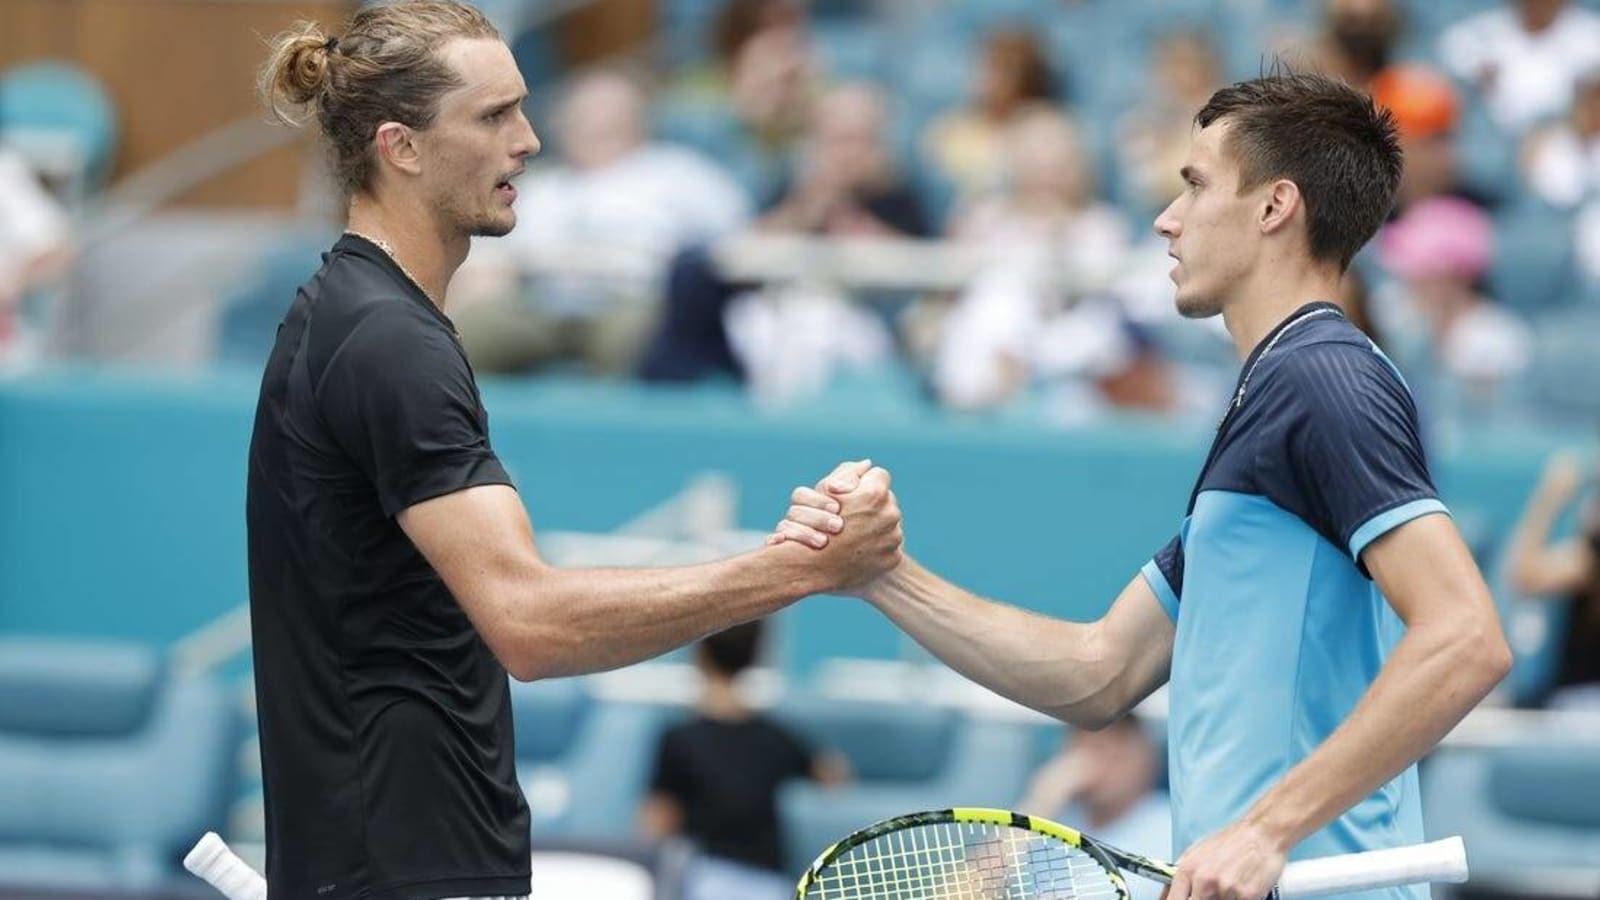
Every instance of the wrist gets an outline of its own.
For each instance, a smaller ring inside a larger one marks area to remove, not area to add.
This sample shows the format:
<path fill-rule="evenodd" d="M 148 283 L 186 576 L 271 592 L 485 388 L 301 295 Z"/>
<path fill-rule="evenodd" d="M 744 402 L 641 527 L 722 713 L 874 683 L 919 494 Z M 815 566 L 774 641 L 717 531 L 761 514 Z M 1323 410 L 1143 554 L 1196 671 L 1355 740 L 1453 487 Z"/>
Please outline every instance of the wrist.
<path fill-rule="evenodd" d="M 787 540 L 777 544 L 763 546 L 757 556 L 758 561 L 771 574 L 773 587 L 788 602 L 792 602 L 814 595 L 828 592 L 829 586 L 823 581 L 823 574 L 815 563 L 816 551 L 795 541 Z"/>
<path fill-rule="evenodd" d="M 1272 803 L 1270 794 L 1250 810 L 1243 819 L 1243 823 L 1257 833 L 1259 837 L 1279 852 L 1286 854 L 1302 839 L 1297 822 L 1294 817 L 1288 815 L 1276 804 Z"/>
<path fill-rule="evenodd" d="M 849 592 L 854 596 L 880 608 L 891 601 L 894 596 L 905 593 L 909 588 L 915 576 L 917 565 L 909 556 L 902 554 L 895 566 L 872 580 Z"/>

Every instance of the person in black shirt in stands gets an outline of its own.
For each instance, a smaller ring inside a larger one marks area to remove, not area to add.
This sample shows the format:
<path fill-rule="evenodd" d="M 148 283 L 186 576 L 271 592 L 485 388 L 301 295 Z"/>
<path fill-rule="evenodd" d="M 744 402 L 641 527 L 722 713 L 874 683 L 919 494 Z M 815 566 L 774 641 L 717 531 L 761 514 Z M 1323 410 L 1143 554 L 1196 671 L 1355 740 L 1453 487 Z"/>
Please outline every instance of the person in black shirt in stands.
<path fill-rule="evenodd" d="M 705 681 L 695 716 L 665 731 L 658 744 L 649 793 L 641 811 L 642 827 L 654 839 L 683 834 L 707 857 L 689 871 L 684 900 L 758 900 L 793 895 L 792 879 L 782 875 L 782 846 L 776 802 L 778 787 L 787 780 L 806 778 L 834 785 L 849 779 L 848 763 L 838 754 L 817 751 L 780 724 L 751 709 L 736 687 L 737 676 L 755 663 L 760 647 L 764 622 L 757 620 L 716 633 L 697 644 L 695 661 Z"/>
<path fill-rule="evenodd" d="M 431 900 L 442 897 L 527 895 L 530 887 L 529 814 L 516 780 L 507 674 L 526 680 L 613 668 L 660 654 L 718 629 L 762 616 L 809 594 L 852 590 L 898 562 L 899 516 L 882 469 L 865 472 L 872 489 L 829 512 L 848 538 L 839 552 L 784 541 L 731 559 L 677 569 L 584 570 L 553 567 L 540 557 L 524 505 L 489 442 L 487 414 L 443 301 L 474 236 L 502 236 L 515 225 L 513 179 L 540 144 L 520 109 L 528 91 L 505 44 L 482 14 L 464 3 L 420 0 L 363 7 L 339 38 L 308 22 L 277 38 L 260 80 L 265 101 L 290 125 L 315 118 L 332 151 L 335 174 L 348 200 L 348 230 L 290 304 L 265 367 L 249 453 L 246 515 L 254 663 L 265 803 L 268 888 L 274 900 Z M 615 473 L 554 472 L 550 478 L 615 478 Z"/>

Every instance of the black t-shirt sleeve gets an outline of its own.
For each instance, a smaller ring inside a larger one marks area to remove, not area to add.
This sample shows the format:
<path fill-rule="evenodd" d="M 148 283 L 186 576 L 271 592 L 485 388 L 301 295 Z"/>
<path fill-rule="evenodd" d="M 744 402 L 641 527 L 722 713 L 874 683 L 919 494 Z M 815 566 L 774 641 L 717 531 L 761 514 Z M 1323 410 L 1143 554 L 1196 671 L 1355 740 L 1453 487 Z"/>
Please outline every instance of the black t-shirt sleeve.
<path fill-rule="evenodd" d="M 669 730 L 662 734 L 657 743 L 654 762 L 649 781 L 650 792 L 665 794 L 681 801 L 689 794 L 686 771 L 677 748 L 679 743 L 676 730 Z"/>
<path fill-rule="evenodd" d="M 317 401 L 335 440 L 374 483 L 385 515 L 393 516 L 416 503 L 476 485 L 512 483 L 490 446 L 475 383 L 462 351 L 440 323 L 426 319 L 423 311 L 408 309 L 399 298 L 393 303 L 376 303 L 359 318 L 329 358 L 316 386 Z"/>
<path fill-rule="evenodd" d="M 1444 511 L 1427 466 L 1415 405 L 1399 373 L 1375 350 L 1345 343 L 1326 343 L 1304 347 L 1285 359 L 1269 390 L 1278 394 L 1272 405 L 1283 414 L 1283 425 L 1272 445 L 1261 448 L 1262 475 L 1268 495 L 1281 506 L 1294 512 L 1359 563 L 1362 550 L 1374 539 L 1417 516 Z"/>
<path fill-rule="evenodd" d="M 779 770 L 782 778 L 807 778 L 812 775 L 818 755 L 817 751 L 801 737 L 792 731 L 781 727 L 775 729 L 782 751 L 779 755 Z"/>
<path fill-rule="evenodd" d="M 1185 559 L 1182 538 L 1178 534 L 1161 548 L 1142 569 L 1141 573 L 1154 592 L 1162 607 L 1173 621 L 1177 621 L 1178 609 L 1181 598 Z"/>

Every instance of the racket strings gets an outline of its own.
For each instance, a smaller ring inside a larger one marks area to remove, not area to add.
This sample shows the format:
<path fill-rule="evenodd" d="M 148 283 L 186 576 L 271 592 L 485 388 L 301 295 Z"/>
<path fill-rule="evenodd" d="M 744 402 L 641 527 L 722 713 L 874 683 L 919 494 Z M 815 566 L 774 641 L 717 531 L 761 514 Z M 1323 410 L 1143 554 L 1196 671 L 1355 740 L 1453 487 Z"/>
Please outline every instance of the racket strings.
<path fill-rule="evenodd" d="M 1064 842 L 1018 828 L 991 824 L 946 822 L 920 825 L 883 834 L 842 854 L 816 876 L 807 893 L 807 900 L 1048 900 L 1115 900 L 1121 895 L 1109 872 L 1092 856 Z"/>

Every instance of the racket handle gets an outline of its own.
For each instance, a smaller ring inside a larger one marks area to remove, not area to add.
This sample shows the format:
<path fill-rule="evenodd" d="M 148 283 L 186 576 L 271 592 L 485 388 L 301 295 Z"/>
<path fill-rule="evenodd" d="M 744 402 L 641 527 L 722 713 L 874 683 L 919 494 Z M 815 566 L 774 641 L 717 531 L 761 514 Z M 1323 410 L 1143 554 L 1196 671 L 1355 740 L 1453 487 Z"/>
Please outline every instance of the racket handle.
<path fill-rule="evenodd" d="M 230 900 L 265 900 L 267 893 L 266 880 L 236 855 L 216 833 L 208 831 L 182 861 L 186 869 L 210 884 Z"/>
<path fill-rule="evenodd" d="M 1425 844 L 1293 862 L 1285 866 L 1276 893 L 1286 899 L 1428 882 L 1464 882 L 1468 876 L 1468 866 L 1463 840 L 1457 836 Z"/>

